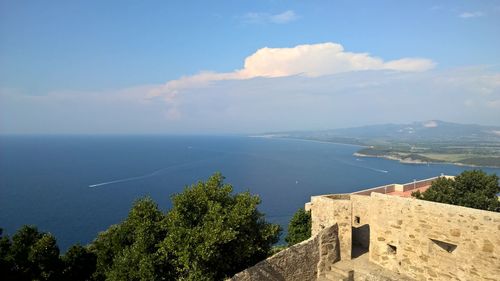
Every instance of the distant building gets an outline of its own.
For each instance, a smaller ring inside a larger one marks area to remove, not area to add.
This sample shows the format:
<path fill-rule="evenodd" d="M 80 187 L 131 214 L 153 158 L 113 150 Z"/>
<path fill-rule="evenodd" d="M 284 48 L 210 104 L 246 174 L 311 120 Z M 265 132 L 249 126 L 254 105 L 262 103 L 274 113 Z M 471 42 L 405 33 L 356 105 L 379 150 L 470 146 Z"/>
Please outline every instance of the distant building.
<path fill-rule="evenodd" d="M 391 184 L 383 186 L 357 191 L 350 194 L 357 195 L 369 195 L 373 192 L 402 197 L 411 197 L 411 194 L 416 191 L 425 192 L 432 184 L 435 180 L 441 177 L 449 178 L 454 180 L 454 176 L 441 175 L 440 177 L 435 177 L 417 181 L 416 179 L 412 182 L 404 184 Z"/>

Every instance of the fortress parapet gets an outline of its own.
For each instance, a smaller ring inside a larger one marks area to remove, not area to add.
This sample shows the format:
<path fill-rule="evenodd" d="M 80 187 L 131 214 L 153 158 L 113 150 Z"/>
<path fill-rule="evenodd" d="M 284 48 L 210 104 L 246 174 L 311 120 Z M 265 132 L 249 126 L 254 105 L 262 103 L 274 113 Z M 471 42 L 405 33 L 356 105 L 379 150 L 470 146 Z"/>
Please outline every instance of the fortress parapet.
<path fill-rule="evenodd" d="M 426 190 L 438 177 L 402 184 L 392 184 L 364 190 L 348 194 L 334 194 L 311 197 L 311 201 L 306 205 L 312 216 L 312 235 L 318 234 L 323 229 L 332 225 L 339 225 L 340 256 L 341 260 L 350 260 L 362 255 L 368 255 L 369 261 L 394 272 L 400 273 L 418 280 L 497 280 L 500 276 L 500 213 L 420 200 L 410 197 L 414 190 Z"/>
<path fill-rule="evenodd" d="M 391 184 L 363 190 L 347 194 L 333 194 L 313 196 L 305 208 L 311 211 L 312 223 L 312 237 L 281 252 L 234 276 L 231 280 L 237 281 L 286 280 L 296 281 L 369 280 L 500 280 L 500 213 L 420 200 L 411 197 L 411 193 L 417 190 L 425 191 L 438 177 L 402 184 Z M 442 175 L 441 177 L 454 178 Z"/>

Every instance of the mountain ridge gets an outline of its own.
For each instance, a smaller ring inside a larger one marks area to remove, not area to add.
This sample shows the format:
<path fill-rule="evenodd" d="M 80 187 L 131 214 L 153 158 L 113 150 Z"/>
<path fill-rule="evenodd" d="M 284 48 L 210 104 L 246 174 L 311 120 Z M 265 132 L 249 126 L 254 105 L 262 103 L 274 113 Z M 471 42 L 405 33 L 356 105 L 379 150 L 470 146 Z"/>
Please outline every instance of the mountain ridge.
<path fill-rule="evenodd" d="M 500 126 L 486 126 L 475 124 L 465 124 L 455 123 L 438 120 L 428 120 L 426 121 L 417 121 L 406 124 L 397 124 L 393 123 L 361 126 L 357 127 L 322 130 L 275 132 L 260 135 L 264 136 L 313 140 L 360 145 L 366 147 L 357 152 L 356 156 L 381 157 L 403 162 L 418 163 L 446 162 L 463 165 L 500 167 Z"/>

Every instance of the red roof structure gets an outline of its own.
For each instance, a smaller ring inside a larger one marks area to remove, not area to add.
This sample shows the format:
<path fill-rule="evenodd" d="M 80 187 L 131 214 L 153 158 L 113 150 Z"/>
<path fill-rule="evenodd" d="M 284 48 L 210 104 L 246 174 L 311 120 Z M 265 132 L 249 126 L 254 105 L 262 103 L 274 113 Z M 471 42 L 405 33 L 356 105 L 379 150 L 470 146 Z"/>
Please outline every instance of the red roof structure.
<path fill-rule="evenodd" d="M 454 178 L 453 176 L 441 175 L 441 176 L 415 181 L 403 184 L 391 184 L 363 190 L 351 193 L 357 195 L 369 195 L 373 192 L 402 197 L 411 197 L 411 194 L 416 191 L 424 192 L 431 186 L 434 181 L 441 177 L 450 178 Z"/>

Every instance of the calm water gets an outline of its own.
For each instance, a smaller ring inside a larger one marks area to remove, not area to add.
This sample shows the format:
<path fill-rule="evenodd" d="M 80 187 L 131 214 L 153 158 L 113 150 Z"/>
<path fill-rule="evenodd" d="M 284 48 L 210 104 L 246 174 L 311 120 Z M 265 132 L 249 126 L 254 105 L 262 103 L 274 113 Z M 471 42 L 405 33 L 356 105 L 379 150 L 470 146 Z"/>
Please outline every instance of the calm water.
<path fill-rule="evenodd" d="M 63 137 L 32 137 L 0 137 L 0 227 L 10 234 L 25 224 L 35 224 L 42 230 L 55 234 L 62 250 L 77 242 L 85 244 L 91 241 L 99 231 L 105 230 L 109 225 L 120 222 L 126 215 L 133 201 L 142 196 L 150 196 L 166 211 L 170 206 L 170 195 L 199 180 L 205 179 L 215 171 L 223 172 L 227 182 L 232 183 L 236 191 L 248 190 L 261 196 L 262 202 L 260 209 L 267 214 L 269 220 L 285 225 L 294 211 L 308 201 L 311 195 L 346 192 L 397 182 L 404 182 L 436 176 L 442 173 L 455 175 L 468 168 L 451 165 L 425 165 L 401 164 L 395 161 L 372 158 L 356 158 L 351 155 L 359 148 L 355 146 L 305 141 L 240 137 L 126 137 Z M 484 169 L 489 173 L 500 173 L 500 169 Z"/>

